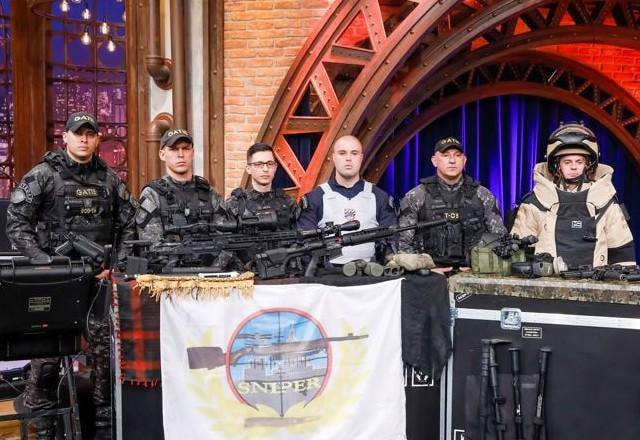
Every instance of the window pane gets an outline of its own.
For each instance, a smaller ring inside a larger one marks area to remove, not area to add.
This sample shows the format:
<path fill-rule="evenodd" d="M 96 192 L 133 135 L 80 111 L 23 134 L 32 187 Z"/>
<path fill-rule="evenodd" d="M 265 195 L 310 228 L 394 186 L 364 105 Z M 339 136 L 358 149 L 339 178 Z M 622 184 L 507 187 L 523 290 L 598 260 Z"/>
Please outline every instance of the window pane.
<path fill-rule="evenodd" d="M 124 2 L 113 0 L 87 1 L 92 17 L 84 21 L 81 14 L 85 3 L 69 2 L 70 9 L 65 15 L 53 4 L 48 30 L 47 81 L 48 86 L 47 111 L 48 127 L 47 134 L 49 150 L 63 148 L 62 134 L 67 116 L 76 111 L 88 111 L 96 115 L 100 126 L 101 140 L 99 155 L 121 175 L 126 177 L 127 120 L 126 115 L 126 98 L 127 94 L 123 14 Z M 110 35 L 102 35 L 99 31 L 99 25 L 105 19 L 109 25 Z M 114 41 L 114 51 L 109 50 L 109 37 Z M 80 41 L 86 31 L 91 41 Z"/>
<path fill-rule="evenodd" d="M 13 145 L 13 97 L 11 80 L 12 76 L 11 51 L 10 18 L 10 0 L 1 0 L 0 3 L 0 198 L 4 199 L 9 198 L 10 192 L 14 186 L 13 175 L 13 161 L 12 157 Z"/>

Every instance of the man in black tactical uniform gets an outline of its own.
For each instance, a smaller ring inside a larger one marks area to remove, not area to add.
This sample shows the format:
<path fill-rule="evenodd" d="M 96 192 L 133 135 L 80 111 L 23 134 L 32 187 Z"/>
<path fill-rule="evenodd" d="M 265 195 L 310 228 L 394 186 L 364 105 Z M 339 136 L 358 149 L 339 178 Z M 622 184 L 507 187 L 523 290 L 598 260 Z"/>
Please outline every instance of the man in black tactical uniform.
<path fill-rule="evenodd" d="M 299 209 L 293 198 L 286 194 L 285 190 L 278 188 L 272 188 L 272 183 L 278 166 L 271 146 L 263 143 L 256 143 L 247 150 L 247 160 L 246 171 L 251 177 L 251 188 L 247 189 L 237 188 L 232 191 L 230 198 L 226 200 L 227 207 L 232 214 L 238 217 L 254 216 L 261 211 L 271 210 L 276 213 L 278 220 L 277 230 L 285 230 L 294 229 L 299 215 Z"/>
<path fill-rule="evenodd" d="M 95 154 L 99 142 L 98 125 L 94 116 L 85 112 L 76 112 L 69 117 L 63 135 L 66 150 L 47 153 L 41 161 L 24 176 L 19 186 L 13 191 L 7 213 L 7 235 L 14 247 L 24 255 L 34 259 L 43 260 L 54 254 L 54 249 L 66 241 L 65 234 L 71 232 L 79 234 L 102 245 L 112 244 L 119 252 L 122 241 L 135 238 L 133 220 L 137 204 L 128 191 L 125 184 L 107 164 Z M 110 438 L 111 416 L 110 344 L 108 318 L 100 321 L 91 313 L 88 332 L 93 364 L 93 399 L 96 410 L 96 430 L 98 438 Z M 32 359 L 30 375 L 24 393 L 13 402 L 18 412 L 54 408 L 57 403 L 57 389 L 59 382 L 59 358 Z M 53 418 L 41 418 L 33 421 L 39 439 L 52 439 L 56 436 Z M 106 269 L 97 278 L 104 278 L 108 273 Z"/>
<path fill-rule="evenodd" d="M 159 156 L 166 168 L 166 175 L 149 183 L 141 192 L 139 207 L 136 216 L 136 223 L 139 239 L 148 240 L 156 243 L 162 239 L 173 241 L 181 241 L 181 235 L 167 232 L 167 228 L 191 225 L 197 223 L 214 223 L 228 217 L 222 198 L 204 178 L 194 175 L 193 170 L 194 151 L 192 137 L 185 129 L 175 128 L 165 132 L 161 138 Z"/>
<path fill-rule="evenodd" d="M 427 229 L 422 233 L 411 230 L 400 233 L 399 246 L 401 252 L 421 252 L 430 254 L 436 265 L 441 268 L 435 271 L 446 272 L 454 266 L 469 266 L 471 248 L 478 243 L 483 233 L 489 232 L 501 235 L 507 233 L 492 193 L 464 173 L 466 158 L 461 142 L 452 137 L 438 140 L 431 161 L 436 169 L 436 175 L 421 180 L 419 185 L 408 192 L 400 202 L 400 210 L 399 223 L 401 227 L 421 221 L 448 219 L 453 221 L 438 227 Z"/>

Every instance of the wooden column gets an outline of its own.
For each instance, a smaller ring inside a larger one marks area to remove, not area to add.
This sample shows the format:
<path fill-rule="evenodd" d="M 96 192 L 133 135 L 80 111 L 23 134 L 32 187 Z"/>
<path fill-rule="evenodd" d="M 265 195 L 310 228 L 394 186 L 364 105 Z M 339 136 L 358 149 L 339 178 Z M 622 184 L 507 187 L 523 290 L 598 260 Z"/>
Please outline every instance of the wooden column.
<path fill-rule="evenodd" d="M 126 22 L 127 44 L 126 57 L 128 94 L 127 99 L 128 136 L 127 157 L 127 164 L 129 172 L 128 184 L 132 193 L 137 196 L 142 188 L 151 178 L 150 169 L 151 161 L 157 160 L 157 151 L 148 152 L 146 146 L 145 131 L 147 122 L 149 118 L 149 78 L 145 66 L 146 44 L 149 35 L 148 28 L 149 0 L 126 1 Z"/>
<path fill-rule="evenodd" d="M 45 40 L 46 20 L 30 12 L 27 3 L 23 0 L 11 0 L 11 29 L 12 43 L 11 52 L 13 73 L 14 131 L 14 148 L 13 152 L 15 177 L 18 181 L 42 156 L 47 151 L 46 140 L 46 88 L 45 71 L 46 51 Z"/>
<path fill-rule="evenodd" d="M 205 114 L 204 137 L 204 174 L 220 194 L 224 193 L 225 184 L 224 127 L 224 50 L 223 42 L 224 38 L 224 15 L 223 0 L 209 0 L 204 3 L 204 21 L 203 26 L 204 32 L 203 39 L 205 51 L 203 50 L 205 74 L 204 79 L 204 110 Z"/>

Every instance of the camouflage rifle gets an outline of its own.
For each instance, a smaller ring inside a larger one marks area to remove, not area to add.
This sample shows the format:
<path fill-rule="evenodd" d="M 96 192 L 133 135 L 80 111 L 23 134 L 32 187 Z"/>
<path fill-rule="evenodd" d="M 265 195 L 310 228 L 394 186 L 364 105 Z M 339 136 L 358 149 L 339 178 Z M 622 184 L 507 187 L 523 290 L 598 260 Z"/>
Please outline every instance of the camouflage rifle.
<path fill-rule="evenodd" d="M 314 276 L 319 265 L 322 264 L 326 265 L 332 259 L 341 255 L 342 248 L 346 246 L 353 246 L 392 237 L 400 232 L 415 229 L 423 229 L 442 225 L 449 222 L 445 219 L 419 223 L 402 227 L 377 227 L 346 234 L 339 234 L 329 237 L 323 237 L 300 244 L 294 244 L 293 246 L 270 249 L 256 255 L 255 260 L 258 275 L 261 279 L 265 279 L 296 275 L 300 275 L 300 265 L 294 267 L 289 263 L 301 257 L 310 257 L 310 260 L 304 271 L 304 276 Z"/>

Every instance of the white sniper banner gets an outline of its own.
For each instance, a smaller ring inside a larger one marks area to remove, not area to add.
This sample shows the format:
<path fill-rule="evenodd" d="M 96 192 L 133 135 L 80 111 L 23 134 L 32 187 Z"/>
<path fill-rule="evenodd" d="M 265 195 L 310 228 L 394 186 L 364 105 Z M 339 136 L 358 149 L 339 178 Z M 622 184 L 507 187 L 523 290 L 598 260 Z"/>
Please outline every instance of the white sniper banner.
<path fill-rule="evenodd" d="M 197 298 L 163 295 L 161 302 L 161 350 L 164 432 L 167 440 L 203 439 L 220 440 L 248 439 L 327 440 L 405 440 L 405 402 L 401 353 L 401 280 L 393 280 L 366 286 L 336 287 L 315 284 L 257 285 L 251 298 L 234 295 L 228 298 Z"/>

